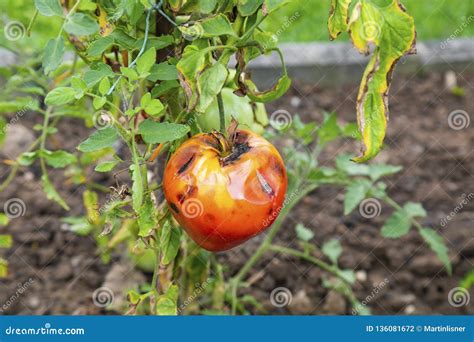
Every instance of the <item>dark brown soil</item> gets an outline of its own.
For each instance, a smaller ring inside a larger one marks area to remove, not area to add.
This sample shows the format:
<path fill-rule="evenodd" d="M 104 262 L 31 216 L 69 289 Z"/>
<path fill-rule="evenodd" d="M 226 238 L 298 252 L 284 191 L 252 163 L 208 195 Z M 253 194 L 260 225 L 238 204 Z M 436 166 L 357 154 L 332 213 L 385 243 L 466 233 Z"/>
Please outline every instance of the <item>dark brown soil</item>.
<path fill-rule="evenodd" d="M 401 239 L 393 240 L 381 237 L 379 229 L 392 210 L 384 206 L 379 217 L 365 220 L 357 211 L 345 217 L 342 211 L 343 189 L 327 186 L 319 188 L 301 202 L 287 220 L 276 242 L 282 245 L 296 246 L 294 227 L 299 222 L 314 230 L 315 237 L 312 241 L 319 246 L 330 238 L 338 238 L 344 247 L 339 266 L 357 271 L 356 296 L 378 314 L 474 314 L 474 301 L 457 308 L 448 303 L 448 293 L 474 265 L 474 201 L 469 201 L 445 227 L 441 227 L 441 219 L 451 213 L 467 194 L 474 193 L 473 124 L 461 130 L 453 130 L 448 125 L 448 113 L 461 109 L 474 116 L 474 73 L 458 73 L 458 83 L 466 92 L 465 97 L 455 97 L 445 86 L 443 73 L 420 74 L 410 78 L 398 76 L 394 81 L 391 94 L 391 115 L 385 149 L 376 161 L 404 166 L 404 171 L 386 179 L 390 195 L 398 202 L 420 201 L 429 213 L 421 224 L 437 229 L 446 239 L 453 265 L 453 275 L 449 277 L 435 256 L 423 243 L 419 235 L 414 230 Z M 7 306 L 6 314 L 92 314 L 105 313 L 92 304 L 92 292 L 102 285 L 111 266 L 103 264 L 97 254 L 94 239 L 80 236 L 61 230 L 63 210 L 45 199 L 39 183 L 40 171 L 34 169 L 20 171 L 7 190 L 0 194 L 0 204 L 13 197 L 22 199 L 26 204 L 25 216 L 11 220 L 8 227 L 0 227 L 0 234 L 8 233 L 14 236 L 14 247 L 0 254 L 9 261 L 11 273 L 8 278 L 0 281 L 0 303 L 5 303 L 16 293 L 19 284 L 33 279 L 31 286 Z M 255 267 L 253 285 L 241 292 L 251 294 L 259 300 L 270 314 L 351 314 L 351 308 L 343 298 L 322 286 L 322 279 L 328 275 L 311 264 L 288 256 L 268 254 Z M 323 111 L 336 111 L 341 122 L 354 121 L 357 85 L 328 88 L 296 84 L 285 97 L 269 106 L 269 113 L 281 109 L 300 115 L 304 121 L 321 120 Z M 218 256 L 229 263 L 229 274 L 236 272 L 254 251 L 264 236 L 260 236 L 240 247 Z M 70 121 L 61 125 L 61 141 L 51 142 L 71 152 L 87 134 L 78 122 Z M 72 209 L 71 215 L 79 215 L 82 207 L 81 189 L 55 178 L 53 171 L 51 175 Z M 277 309 L 270 304 L 270 292 L 279 286 L 288 288 L 294 297 L 291 306 Z M 323 164 L 330 164 L 336 154 L 343 152 L 357 153 L 359 147 L 348 141 L 331 146 L 322 156 Z M 34 119 L 25 116 L 20 123 L 32 128 Z M 7 167 L 1 165 L 2 180 L 6 177 Z M 111 179 L 96 179 L 106 185 L 111 185 Z"/>

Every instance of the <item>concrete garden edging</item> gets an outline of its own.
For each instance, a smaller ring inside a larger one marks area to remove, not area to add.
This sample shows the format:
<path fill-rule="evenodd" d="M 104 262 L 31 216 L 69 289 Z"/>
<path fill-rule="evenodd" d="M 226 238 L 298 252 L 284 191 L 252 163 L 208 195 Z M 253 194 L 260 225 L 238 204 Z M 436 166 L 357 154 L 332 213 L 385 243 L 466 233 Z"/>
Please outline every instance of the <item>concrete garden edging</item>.
<path fill-rule="evenodd" d="M 359 81 L 369 58 L 359 53 L 350 42 L 314 42 L 310 43 L 288 43 L 280 44 L 290 76 L 294 79 L 324 85 L 338 84 L 348 82 Z M 474 69 L 474 38 L 450 38 L 445 40 L 417 42 L 417 54 L 405 57 L 397 64 L 397 72 L 406 73 L 428 70 L 454 70 L 463 71 L 468 68 Z M 281 69 L 279 57 L 275 54 L 260 57 L 249 65 L 253 78 L 263 87 L 267 87 L 277 79 Z"/>

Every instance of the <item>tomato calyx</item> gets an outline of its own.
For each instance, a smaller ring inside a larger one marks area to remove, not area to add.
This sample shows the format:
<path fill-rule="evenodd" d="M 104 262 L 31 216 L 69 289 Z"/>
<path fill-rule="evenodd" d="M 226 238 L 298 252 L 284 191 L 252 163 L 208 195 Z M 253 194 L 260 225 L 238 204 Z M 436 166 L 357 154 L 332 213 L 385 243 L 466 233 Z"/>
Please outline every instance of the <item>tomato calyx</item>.
<path fill-rule="evenodd" d="M 247 136 L 238 131 L 238 122 L 233 118 L 226 135 L 220 132 L 215 130 L 210 133 L 212 137 L 216 140 L 217 144 L 217 148 L 219 152 L 219 159 L 222 166 L 225 166 L 233 162 L 238 160 L 240 156 L 249 151 L 251 148 L 248 142 Z"/>

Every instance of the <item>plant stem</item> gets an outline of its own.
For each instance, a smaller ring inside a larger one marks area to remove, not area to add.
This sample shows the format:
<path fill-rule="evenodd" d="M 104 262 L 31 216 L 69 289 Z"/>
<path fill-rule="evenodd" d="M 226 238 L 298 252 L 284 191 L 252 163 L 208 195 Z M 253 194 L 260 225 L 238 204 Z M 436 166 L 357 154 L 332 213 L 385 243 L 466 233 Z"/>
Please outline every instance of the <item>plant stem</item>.
<path fill-rule="evenodd" d="M 9 174 L 7 177 L 0 186 L 0 192 L 4 191 L 8 186 L 10 183 L 14 178 L 20 167 L 20 165 L 17 160 L 13 166 L 12 166 Z M 29 152 L 37 146 L 40 142 L 40 138 L 38 138 L 38 139 L 34 141 L 24 153 Z"/>
<path fill-rule="evenodd" d="M 49 117 L 51 113 L 52 109 L 52 107 L 48 107 L 44 115 L 42 134 L 39 139 L 40 139 L 40 148 L 41 150 L 45 150 L 46 140 L 49 121 Z M 47 170 L 45 162 L 45 160 L 42 154 L 40 156 L 40 164 L 42 172 L 47 175 Z"/>
<path fill-rule="evenodd" d="M 219 114 L 220 132 L 225 135 L 225 113 L 223 101 L 222 96 L 222 92 L 219 92 L 217 96 L 217 98 Z"/>
<path fill-rule="evenodd" d="M 243 24 L 244 21 L 242 16 L 239 15 L 238 14 L 234 23 L 234 31 L 236 35 L 235 37 L 231 35 L 225 44 L 229 47 L 233 44 L 237 42 L 239 39 L 240 32 L 242 28 Z M 232 54 L 232 51 L 236 51 L 238 49 L 234 48 L 233 50 L 224 50 L 222 54 L 219 59 L 219 62 L 226 66 L 228 63 Z"/>
<path fill-rule="evenodd" d="M 347 283 L 347 279 L 341 278 L 338 268 L 328 264 L 322 260 L 301 251 L 295 249 L 277 245 L 271 245 L 268 249 L 272 251 L 290 255 L 301 258 L 310 262 L 316 265 L 322 269 L 336 276 Z"/>
<path fill-rule="evenodd" d="M 33 25 L 36 20 L 39 13 L 39 12 L 40 11 L 36 10 L 27 28 L 26 33 L 27 36 L 30 37 L 32 28 Z"/>
<path fill-rule="evenodd" d="M 61 36 L 64 30 L 64 26 L 66 22 L 70 17 L 76 10 L 81 1 L 82 0 L 77 0 L 77 1 L 73 6 L 69 12 L 68 12 L 64 21 L 57 36 L 57 38 L 58 40 Z"/>
<path fill-rule="evenodd" d="M 116 105 L 112 102 L 108 100 L 106 100 L 107 105 L 108 104 L 115 109 L 123 116 L 125 116 L 125 115 L 121 109 Z M 87 92 L 85 95 L 95 98 L 100 98 L 102 97 L 95 94 Z"/>
<path fill-rule="evenodd" d="M 145 27 L 145 32 L 144 41 L 140 50 L 138 54 L 134 60 L 129 64 L 129 68 L 133 67 L 144 52 L 145 50 L 148 39 L 149 30 L 150 24 L 150 17 L 153 10 L 153 7 L 147 11 L 147 13 Z M 107 95 L 110 95 L 115 89 L 122 77 L 122 75 L 121 74 L 113 84 L 107 93 Z"/>
<path fill-rule="evenodd" d="M 283 206 L 277 219 L 272 226 L 269 232 L 262 243 L 257 250 L 236 275 L 231 280 L 232 312 L 235 316 L 237 301 L 237 291 L 240 283 L 251 269 L 265 253 L 270 249 L 273 240 L 281 228 L 283 221 L 286 216 L 298 202 L 317 187 L 314 183 L 298 191 L 296 190 L 290 193 L 296 193 L 295 199 Z M 295 189 L 298 189 L 300 184 L 296 184 Z"/>
<path fill-rule="evenodd" d="M 387 195 L 383 198 L 384 201 L 394 209 L 398 211 L 403 210 L 403 208 L 395 201 Z M 411 217 L 410 216 L 410 220 L 415 227 L 419 230 L 422 230 L 423 228 L 421 225 L 415 218 Z"/>
<path fill-rule="evenodd" d="M 152 290 L 155 294 L 152 309 L 153 316 L 156 312 L 156 298 L 159 294 L 158 287 L 158 282 L 160 267 L 160 259 L 161 261 L 160 249 L 156 247 L 155 250 L 155 266 L 151 285 L 152 289 Z"/>
<path fill-rule="evenodd" d="M 338 268 L 327 263 L 320 259 L 316 258 L 316 257 L 293 248 L 285 247 L 283 246 L 273 245 L 269 247 L 269 250 L 280 253 L 285 254 L 292 255 L 292 256 L 306 260 L 314 264 L 320 268 L 334 275 L 346 283 L 350 285 L 343 276 L 342 278 Z"/>

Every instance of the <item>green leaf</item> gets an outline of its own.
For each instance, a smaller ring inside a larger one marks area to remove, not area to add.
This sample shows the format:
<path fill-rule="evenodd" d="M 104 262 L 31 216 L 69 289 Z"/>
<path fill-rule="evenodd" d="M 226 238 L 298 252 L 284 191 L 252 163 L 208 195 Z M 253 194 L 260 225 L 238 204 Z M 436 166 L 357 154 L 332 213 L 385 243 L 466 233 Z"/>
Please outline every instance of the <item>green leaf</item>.
<path fill-rule="evenodd" d="M 303 224 L 299 223 L 298 223 L 295 228 L 298 239 L 303 240 L 301 241 L 307 242 L 311 240 L 314 236 L 314 235 L 313 231 L 308 228 L 306 228 Z"/>
<path fill-rule="evenodd" d="M 291 84 L 291 79 L 284 73 L 279 79 L 272 88 L 264 91 L 258 91 L 256 86 L 248 77 L 244 81 L 246 88 L 246 94 L 252 101 L 265 103 L 273 101 L 279 98 L 284 95 L 289 88 Z"/>
<path fill-rule="evenodd" d="M 388 165 L 382 164 L 371 164 L 373 165 L 369 165 L 369 175 L 372 180 L 375 181 L 385 176 L 394 174 L 402 170 L 401 166 Z"/>
<path fill-rule="evenodd" d="M 82 217 L 66 217 L 60 220 L 63 222 L 67 224 L 67 230 L 68 230 L 80 236 L 88 236 L 91 232 L 94 227 L 90 224 L 88 218 L 84 216 L 80 216 Z"/>
<path fill-rule="evenodd" d="M 110 127 L 106 127 L 95 132 L 78 146 L 77 149 L 82 152 L 90 152 L 97 151 L 104 148 L 112 146 L 118 138 L 118 136 L 114 128 Z"/>
<path fill-rule="evenodd" d="M 9 101 L 0 101 L 0 113 L 13 112 L 20 112 L 24 114 L 26 111 L 30 110 L 34 110 L 38 108 L 38 101 L 30 97 L 23 97 L 19 98 L 15 98 L 17 99 L 10 98 Z"/>
<path fill-rule="evenodd" d="M 370 182 L 364 179 L 360 179 L 362 180 L 357 180 L 350 184 L 347 189 L 344 199 L 344 215 L 347 215 L 353 211 L 357 206 L 366 196 L 372 185 Z"/>
<path fill-rule="evenodd" d="M 165 294 L 158 296 L 156 300 L 156 315 L 177 315 L 177 304 L 179 292 L 179 289 L 177 285 L 172 284 L 168 289 Z"/>
<path fill-rule="evenodd" d="M 75 93 L 82 92 L 83 92 L 87 90 L 87 85 L 84 80 L 83 80 L 77 76 L 75 76 L 71 78 L 71 84 L 72 88 L 77 92 Z"/>
<path fill-rule="evenodd" d="M 421 217 L 426 217 L 427 215 L 426 211 L 420 203 L 407 202 L 403 207 L 408 216 L 412 217 L 410 218 Z"/>
<path fill-rule="evenodd" d="M 4 259 L 0 257 L 0 279 L 8 276 L 8 262 Z"/>
<path fill-rule="evenodd" d="M 162 143 L 166 142 L 173 141 L 182 137 L 190 131 L 190 127 L 186 125 L 165 122 L 159 123 L 154 121 L 150 119 L 147 119 L 140 124 L 138 132 L 143 136 L 144 141 L 148 144 L 153 144 Z"/>
<path fill-rule="evenodd" d="M 226 16 L 222 14 L 218 14 L 218 15 L 211 17 L 206 18 L 195 23 L 191 27 L 180 26 L 177 28 L 182 32 L 184 37 L 189 40 L 193 40 L 203 38 L 209 38 L 216 37 L 224 35 L 235 35 L 235 33 L 231 26 L 230 22 Z"/>
<path fill-rule="evenodd" d="M 13 242 L 12 237 L 11 235 L 6 235 L 0 234 L 0 248 L 4 248 L 6 249 L 11 247 Z"/>
<path fill-rule="evenodd" d="M 93 105 L 94 109 L 98 110 L 102 108 L 105 104 L 107 102 L 107 98 L 105 97 L 94 97 L 93 101 Z"/>
<path fill-rule="evenodd" d="M 180 85 L 177 81 L 173 80 L 171 81 L 165 81 L 161 82 L 156 86 L 152 89 L 151 94 L 152 92 L 152 96 L 156 98 L 168 93 L 172 90 L 180 87 Z"/>
<path fill-rule="evenodd" d="M 59 0 L 35 0 L 35 6 L 39 13 L 45 16 L 55 16 L 53 15 L 62 16 L 63 14 L 63 10 L 59 2 Z"/>
<path fill-rule="evenodd" d="M 115 160 L 113 161 L 106 161 L 102 162 L 96 166 L 94 170 L 97 172 L 108 172 L 115 168 L 119 163 L 120 162 Z"/>
<path fill-rule="evenodd" d="M 187 102 L 187 111 L 190 112 L 196 106 L 198 98 L 196 79 L 200 74 L 206 65 L 206 57 L 208 50 L 206 49 L 200 49 L 194 45 L 186 46 L 180 59 L 176 66 L 179 74 L 182 76 L 178 78 L 186 96 Z"/>
<path fill-rule="evenodd" d="M 463 276 L 461 281 L 459 282 L 459 286 L 464 288 L 468 290 L 474 285 L 474 269 L 472 269 L 472 270 Z"/>
<path fill-rule="evenodd" d="M 147 92 L 142 97 L 140 101 L 140 106 L 143 107 L 147 106 L 150 102 L 152 98 L 151 95 L 151 93 Z"/>
<path fill-rule="evenodd" d="M 70 34 L 81 36 L 96 34 L 99 30 L 99 24 L 93 19 L 90 16 L 83 13 L 75 13 L 69 16 L 64 25 L 64 30 Z"/>
<path fill-rule="evenodd" d="M 370 174 L 370 170 L 368 165 L 364 165 L 358 164 L 352 161 L 350 156 L 345 154 L 341 154 L 336 157 L 336 168 L 352 176 L 361 175 L 368 175 Z"/>
<path fill-rule="evenodd" d="M 50 91 L 47 95 L 45 99 L 45 103 L 50 106 L 59 106 L 67 104 L 72 102 L 76 100 L 75 95 L 77 94 L 76 93 L 75 89 L 68 87 L 59 87 Z"/>
<path fill-rule="evenodd" d="M 162 81 L 170 80 L 174 80 L 178 79 L 178 74 L 176 66 L 168 63 L 167 62 L 163 62 L 163 63 L 153 65 L 150 71 L 150 74 L 147 79 L 153 82 L 155 82 L 159 80 Z"/>
<path fill-rule="evenodd" d="M 452 272 L 452 267 L 448 253 L 448 249 L 445 244 L 443 239 L 437 232 L 432 229 L 428 228 L 420 228 L 420 233 L 423 238 L 428 244 L 432 250 L 436 253 L 437 257 L 442 261 L 446 268 L 450 276 Z"/>
<path fill-rule="evenodd" d="M 382 236 L 390 238 L 398 238 L 408 233 L 410 229 L 411 225 L 411 219 L 404 210 L 397 210 L 389 217 L 383 226 L 381 230 Z"/>
<path fill-rule="evenodd" d="M 99 210 L 98 195 L 96 192 L 89 190 L 85 190 L 83 193 L 83 204 L 86 210 L 86 214 L 88 222 L 92 223 L 90 224 L 98 225 L 99 223 L 100 216 L 101 212 Z M 111 202 L 108 202 L 105 207 L 107 210 L 109 206 L 110 207 Z"/>
<path fill-rule="evenodd" d="M 160 50 L 164 48 L 174 44 L 174 40 L 173 36 L 169 35 L 163 35 L 159 37 L 149 37 L 147 41 L 147 43 L 145 49 L 155 48 L 155 50 Z M 144 39 L 145 38 L 143 38 L 136 40 L 132 37 L 127 36 L 127 40 L 130 39 L 132 46 L 126 49 L 141 49 L 143 45 Z M 127 41 L 127 45 L 129 42 Z"/>
<path fill-rule="evenodd" d="M 114 76 L 114 72 L 112 71 L 111 67 L 103 63 L 97 63 L 93 69 L 86 72 L 85 72 L 84 76 L 84 80 L 89 88 L 93 86 L 99 82 L 105 77 L 112 77 Z"/>
<path fill-rule="evenodd" d="M 152 99 L 148 105 L 144 107 L 145 112 L 150 115 L 152 116 L 156 116 L 161 113 L 164 109 L 165 108 L 161 101 L 157 99 Z"/>
<path fill-rule="evenodd" d="M 0 213 L 0 226 L 6 226 L 8 224 L 9 220 L 8 216 L 6 214 L 2 213 Z"/>
<path fill-rule="evenodd" d="M 41 178 L 43 187 L 43 191 L 44 191 L 48 199 L 56 202 L 62 207 L 66 210 L 70 210 L 69 206 L 67 204 L 57 192 L 50 180 L 47 174 L 43 174 Z"/>
<path fill-rule="evenodd" d="M 62 150 L 58 150 L 53 152 L 45 150 L 41 153 L 45 159 L 47 164 L 55 168 L 62 168 L 68 165 L 75 163 L 77 160 L 76 156 L 68 152 Z"/>
<path fill-rule="evenodd" d="M 323 145 L 341 136 L 341 129 L 337 123 L 337 117 L 335 112 L 328 115 L 325 112 L 324 117 L 324 121 L 318 129 L 318 134 L 319 144 Z"/>
<path fill-rule="evenodd" d="M 120 69 L 123 75 L 131 82 L 136 81 L 139 77 L 136 71 L 133 69 L 126 67 L 121 67 Z"/>
<path fill-rule="evenodd" d="M 391 80 L 391 75 L 395 65 L 401 57 L 414 51 L 416 33 L 413 18 L 407 14 L 398 0 L 392 0 L 388 6 L 379 7 L 371 1 L 359 1 L 353 10 L 349 25 L 349 32 L 355 46 L 361 53 L 370 54 L 369 46 L 373 43 L 376 47 L 364 73 L 357 100 L 357 113 L 359 128 L 362 134 L 363 146 L 363 154 L 353 160 L 357 162 L 363 162 L 373 158 L 381 149 L 385 135 L 388 113 L 388 91 Z"/>
<path fill-rule="evenodd" d="M 45 50 L 43 57 L 42 64 L 44 68 L 44 74 L 48 74 L 52 71 L 57 69 L 60 65 L 62 63 L 65 51 L 65 47 L 64 40 L 62 36 L 56 39 L 50 39 L 46 45 Z"/>
<path fill-rule="evenodd" d="M 151 97 L 151 93 L 146 93 L 142 98 L 140 104 L 147 114 L 154 116 L 155 116 L 161 113 L 164 109 L 165 108 L 161 101 L 157 99 L 152 99 Z"/>
<path fill-rule="evenodd" d="M 138 211 L 138 216 L 139 236 L 144 237 L 149 236 L 152 230 L 156 227 L 157 223 L 155 215 L 155 209 L 153 203 L 150 196 L 147 196 L 141 207 Z"/>
<path fill-rule="evenodd" d="M 347 270 L 339 270 L 338 273 L 340 277 L 350 284 L 354 284 L 356 280 L 356 277 L 354 271 L 350 269 L 345 269 Z"/>
<path fill-rule="evenodd" d="M 194 80 L 200 73 L 205 67 L 205 57 L 208 50 L 200 49 L 194 45 L 189 45 L 185 47 L 183 52 L 182 57 L 176 66 L 179 73 L 183 75 L 186 80 Z"/>
<path fill-rule="evenodd" d="M 196 107 L 196 111 L 203 113 L 209 106 L 213 102 L 217 95 L 221 90 L 227 78 L 228 74 L 227 68 L 220 63 L 215 63 L 214 65 L 204 71 L 200 76 L 197 83 L 198 90 L 200 95 L 198 103 Z"/>
<path fill-rule="evenodd" d="M 110 88 L 111 87 L 109 79 L 106 77 L 107 78 L 103 78 L 101 82 L 99 84 L 99 89 L 98 87 L 99 92 L 103 95 L 106 95 Z"/>
<path fill-rule="evenodd" d="M 420 203 L 407 202 L 400 211 L 398 210 L 394 213 L 389 218 L 384 225 L 381 232 L 383 236 L 391 238 L 396 238 L 400 237 L 404 235 L 409 231 L 412 224 L 412 219 L 416 217 L 426 217 L 427 213 Z"/>
<path fill-rule="evenodd" d="M 333 264 L 337 264 L 338 259 L 342 253 L 342 247 L 339 241 L 335 239 L 331 239 L 323 244 L 321 251 L 330 259 Z"/>
<path fill-rule="evenodd" d="M 134 164 L 130 165 L 130 169 L 131 171 L 133 184 L 132 185 L 132 205 L 134 210 L 138 213 L 142 208 L 144 193 L 143 195 L 144 183 L 144 176 L 143 171 L 139 164 L 137 159 Z"/>
<path fill-rule="evenodd" d="M 107 35 L 109 36 L 99 38 L 90 44 L 87 50 L 87 54 L 92 57 L 96 57 L 101 55 L 114 44 L 114 37 L 111 35 Z"/>
<path fill-rule="evenodd" d="M 155 64 L 156 56 L 156 52 L 155 48 L 150 48 L 141 56 L 138 58 L 137 63 L 137 70 L 139 75 L 143 77 L 146 77 L 149 72 L 154 64 Z"/>
<path fill-rule="evenodd" d="M 347 31 L 348 27 L 349 6 L 352 0 L 331 0 L 330 15 L 329 14 L 328 26 L 330 39 L 333 40 L 342 32 Z"/>
<path fill-rule="evenodd" d="M 264 0 L 264 4 L 266 9 L 267 15 L 270 14 L 275 11 L 282 7 L 291 2 L 291 0 Z"/>
<path fill-rule="evenodd" d="M 166 221 L 163 226 L 162 229 L 160 241 L 160 247 L 162 254 L 161 264 L 167 265 L 174 260 L 179 250 L 180 244 L 181 233 L 181 229 L 172 226 L 169 221 Z"/>
<path fill-rule="evenodd" d="M 23 166 L 29 166 L 33 164 L 38 157 L 38 151 L 33 151 L 35 152 L 25 152 L 20 155 L 17 160 L 20 165 Z"/>
<path fill-rule="evenodd" d="M 249 16 L 255 13 L 259 7 L 263 4 L 263 0 L 238 0 L 238 11 L 241 16 Z"/>

